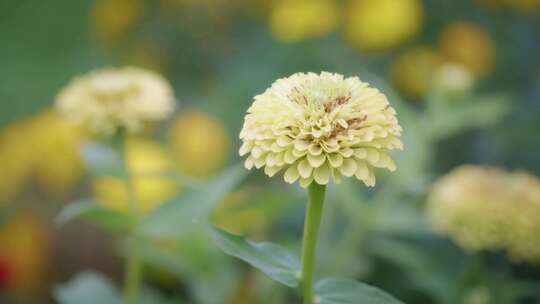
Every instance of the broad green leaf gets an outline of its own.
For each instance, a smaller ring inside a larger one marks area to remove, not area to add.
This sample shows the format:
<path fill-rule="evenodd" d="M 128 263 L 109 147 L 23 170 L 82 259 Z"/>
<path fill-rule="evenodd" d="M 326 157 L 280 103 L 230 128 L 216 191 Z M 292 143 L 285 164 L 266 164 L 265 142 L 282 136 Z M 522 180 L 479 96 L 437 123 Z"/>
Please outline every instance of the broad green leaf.
<path fill-rule="evenodd" d="M 54 292 L 54 297 L 59 304 L 94 304 L 98 303 L 103 304 L 121 304 L 122 302 L 119 294 L 109 279 L 95 272 L 83 272 L 66 284 L 56 288 Z"/>
<path fill-rule="evenodd" d="M 387 293 L 379 289 L 350 279 L 334 278 L 324 279 L 318 282 L 315 287 L 317 304 L 403 304 L 403 303 Z"/>
<path fill-rule="evenodd" d="M 290 287 L 295 287 L 299 285 L 299 275 L 301 271 L 301 266 L 299 258 L 295 254 L 284 248 L 276 244 L 266 242 L 262 243 L 257 243 L 229 233 L 220 229 L 213 227 L 211 229 L 217 244 L 225 253 L 240 259 L 246 262 L 264 273 L 274 280 Z"/>
<path fill-rule="evenodd" d="M 105 208 L 96 202 L 90 199 L 87 199 L 72 203 L 63 208 L 55 221 L 60 224 L 63 224 L 71 220 L 78 218 L 84 218 L 110 231 L 119 231 L 129 229 L 135 223 L 135 219 L 125 213 L 120 212 Z"/>
<path fill-rule="evenodd" d="M 150 237 L 173 237 L 186 232 L 196 222 L 206 223 L 214 206 L 242 180 L 247 174 L 247 170 L 240 166 L 234 166 L 226 170 L 205 185 L 192 190 L 180 197 L 161 206 L 146 218 L 144 219 L 140 228 L 140 233 Z"/>

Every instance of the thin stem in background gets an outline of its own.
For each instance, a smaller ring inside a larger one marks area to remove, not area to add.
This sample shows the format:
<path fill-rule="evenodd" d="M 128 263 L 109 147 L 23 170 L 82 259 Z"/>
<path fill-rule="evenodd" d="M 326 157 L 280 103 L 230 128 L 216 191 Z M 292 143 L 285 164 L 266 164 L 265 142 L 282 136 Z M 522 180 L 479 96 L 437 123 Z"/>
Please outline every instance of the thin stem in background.
<path fill-rule="evenodd" d="M 314 304 L 314 295 L 313 286 L 315 266 L 318 234 L 321 222 L 326 186 L 313 182 L 309 188 L 309 197 L 306 211 L 302 255 L 302 285 L 304 300 L 304 304 Z"/>
<path fill-rule="evenodd" d="M 132 231 L 127 238 L 126 260 L 124 284 L 124 304 L 138 304 L 142 274 L 142 266 L 140 254 L 140 241 L 136 235 Z M 134 184 L 133 175 L 130 171 L 128 162 L 127 137 L 122 133 L 121 154 L 123 160 L 123 164 L 128 202 L 128 209 L 131 215 L 135 219 L 137 224 L 139 221 L 139 216 L 138 205 L 135 186 Z"/>

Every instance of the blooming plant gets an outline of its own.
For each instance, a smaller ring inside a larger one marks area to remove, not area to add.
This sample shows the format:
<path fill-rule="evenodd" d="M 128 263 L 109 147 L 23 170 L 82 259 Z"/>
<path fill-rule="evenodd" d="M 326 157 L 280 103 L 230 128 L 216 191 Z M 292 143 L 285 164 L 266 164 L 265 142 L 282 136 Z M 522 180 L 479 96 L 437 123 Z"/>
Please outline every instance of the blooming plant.
<path fill-rule="evenodd" d="M 298 181 L 303 188 L 308 188 L 308 202 L 305 221 L 303 245 L 301 261 L 293 254 L 275 244 L 257 244 L 216 229 L 215 234 L 219 245 L 225 252 L 240 258 L 260 269 L 275 280 L 291 287 L 302 286 L 304 304 L 358 303 L 362 302 L 399 303 L 396 299 L 379 290 L 357 282 L 343 279 L 325 279 L 314 285 L 317 237 L 322 216 L 326 186 L 332 181 L 338 183 L 345 177 L 355 177 L 367 186 L 375 186 L 375 168 L 381 168 L 393 171 L 397 168 L 388 153 L 395 149 L 402 149 L 400 137 L 402 131 L 393 109 L 383 93 L 355 77 L 346 78 L 342 75 L 324 72 L 320 74 L 308 73 L 298 73 L 286 78 L 278 80 L 262 94 L 255 97 L 255 101 L 248 110 L 240 137 L 244 141 L 239 154 L 248 156 L 245 162 L 246 169 L 261 168 L 270 177 L 282 171 L 286 182 L 291 183 Z"/>
<path fill-rule="evenodd" d="M 467 251 L 471 252 L 504 250 L 509 253 L 513 260 L 534 263 L 540 263 L 540 244 L 536 235 L 540 228 L 540 180 L 536 177 L 524 172 L 510 172 L 497 168 L 467 165 L 458 167 L 436 182 L 428 198 L 428 206 L 427 213 L 437 230 L 448 235 L 459 245 Z"/>
<path fill-rule="evenodd" d="M 156 186 L 162 192 L 164 186 L 170 197 L 176 186 L 157 177 L 139 177 L 146 174 L 164 174 L 163 170 L 170 167 L 161 155 L 165 154 L 160 148 L 143 141 L 134 142 L 130 140 L 130 135 L 140 134 L 148 123 L 164 120 L 173 114 L 175 102 L 171 87 L 165 79 L 155 73 L 137 68 L 110 68 L 95 71 L 77 78 L 59 93 L 56 104 L 58 109 L 68 119 L 86 128 L 92 134 L 104 140 L 112 141 L 120 161 L 120 180 L 107 175 L 98 179 L 96 183 L 96 197 L 102 200 L 101 204 L 111 207 L 115 210 L 128 211 L 130 221 L 135 222 L 129 227 L 137 227 L 145 213 L 156 207 L 155 196 L 148 201 L 146 193 L 156 192 Z M 139 293 L 142 274 L 141 241 L 134 229 L 128 229 L 127 240 L 124 297 L 124 302 L 130 304 L 139 303 Z M 143 158 L 141 165 L 133 163 L 138 158 Z M 140 172 L 140 169 L 152 169 L 151 172 Z"/>

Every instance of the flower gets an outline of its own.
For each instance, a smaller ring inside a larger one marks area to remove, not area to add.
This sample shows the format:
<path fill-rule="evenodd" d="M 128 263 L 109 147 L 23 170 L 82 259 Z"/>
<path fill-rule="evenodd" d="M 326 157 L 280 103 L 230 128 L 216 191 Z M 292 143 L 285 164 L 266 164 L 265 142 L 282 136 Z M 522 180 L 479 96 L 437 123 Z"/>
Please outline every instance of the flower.
<path fill-rule="evenodd" d="M 475 80 L 471 72 L 467 68 L 459 64 L 447 63 L 440 66 L 435 76 L 434 82 L 436 87 L 440 90 L 447 93 L 456 94 L 461 94 L 466 92 L 470 90 L 474 85 Z"/>
<path fill-rule="evenodd" d="M 142 4 L 140 0 L 99 0 L 94 3 L 91 13 L 91 21 L 94 31 L 98 37 L 106 42 L 112 42 L 128 32 L 141 19 L 142 13 Z"/>
<path fill-rule="evenodd" d="M 421 1 L 417 0 L 349 0 L 349 4 L 346 10 L 346 15 L 344 28 L 347 40 L 355 47 L 361 50 L 368 51 L 384 51 L 398 46 L 414 37 L 421 29 L 423 21 L 423 9 Z"/>
<path fill-rule="evenodd" d="M 24 188 L 28 179 L 31 175 L 35 157 L 34 150 L 29 147 L 29 142 L 27 138 L 31 128 L 31 120 L 27 119 L 23 119 L 10 124 L 0 132 L 0 165 L 2 169 L 2 174 L 0 174 L 0 203 L 10 203 Z"/>
<path fill-rule="evenodd" d="M 169 152 L 159 144 L 149 140 L 143 139 L 129 139 L 126 146 L 127 160 L 128 169 L 133 179 L 134 194 L 137 204 L 135 210 L 142 215 L 147 214 L 176 195 L 181 190 L 177 182 L 166 176 L 175 171 L 175 165 L 172 157 Z M 107 176 L 97 178 L 94 182 L 94 193 L 97 201 L 106 207 L 116 211 L 125 212 L 129 211 L 128 188 L 125 181 L 121 179 Z"/>
<path fill-rule="evenodd" d="M 85 75 L 76 78 L 58 94 L 56 103 L 57 107 L 67 118 L 83 125 L 93 133 L 101 135 L 113 135 L 120 127 L 131 133 L 140 132 L 146 123 L 165 119 L 173 113 L 175 106 L 175 101 L 171 87 L 165 79 L 156 73 L 138 68 L 127 67 L 125 68 L 109 68 L 97 70 Z"/>
<path fill-rule="evenodd" d="M 417 100 L 424 96 L 433 85 L 434 77 L 441 63 L 441 58 L 437 52 L 431 48 L 427 47 L 419 47 L 410 50 L 399 56 L 396 61 L 392 66 L 392 79 L 396 87 L 407 97 Z"/>
<path fill-rule="evenodd" d="M 4 288 L 15 293 L 26 296 L 40 287 L 41 288 L 51 251 L 51 237 L 48 229 L 41 221 L 31 214 L 23 213 L 19 213 L 14 215 L 8 220 L 0 225 L 0 268 L 3 268 L 3 276 L 0 288 Z"/>
<path fill-rule="evenodd" d="M 229 154 L 229 136 L 225 128 L 221 122 L 215 118 L 205 113 L 192 111 L 182 114 L 175 121 L 169 132 L 169 142 L 174 156 L 179 167 L 180 171 L 196 177 L 208 177 L 218 169 L 223 166 Z"/>
<path fill-rule="evenodd" d="M 338 4 L 333 0 L 281 0 L 276 3 L 271 12 L 270 17 L 270 27 L 273 34 L 278 40 L 285 42 L 295 42 L 310 38 L 320 37 L 329 33 L 337 27 L 340 13 Z"/>
<path fill-rule="evenodd" d="M 81 156 L 80 151 L 85 135 L 83 131 L 64 119 L 55 110 L 48 110 L 41 113 L 32 120 L 32 132 L 26 140 L 28 146 L 32 145 L 35 159 L 34 170 L 36 180 L 41 190 L 51 194 L 60 194 L 68 192 L 85 172 L 85 167 Z"/>
<path fill-rule="evenodd" d="M 436 182 L 428 198 L 427 213 L 436 229 L 448 235 L 465 250 L 473 252 L 484 250 L 492 251 L 505 249 L 516 261 L 540 262 L 540 242 L 537 237 L 537 233 L 540 229 L 540 179 L 523 172 L 508 172 L 501 169 L 469 165 L 457 168 Z"/>
<path fill-rule="evenodd" d="M 0 161 L 4 174 L 0 175 L 0 202 L 8 202 L 14 200 L 24 187 L 28 185 L 30 181 L 35 181 L 40 190 L 47 194 L 66 194 L 84 173 L 84 166 L 78 148 L 84 139 L 84 132 L 67 121 L 56 112 L 52 110 L 47 110 L 33 117 L 20 120 L 11 124 L 0 132 Z"/>
<path fill-rule="evenodd" d="M 402 130 L 398 123 L 395 110 L 389 104 L 384 94 L 355 77 L 345 78 L 341 75 L 324 72 L 320 74 L 310 73 L 298 73 L 286 78 L 278 80 L 262 94 L 255 97 L 254 102 L 248 110 L 240 136 L 243 141 L 239 155 L 248 155 L 245 164 L 247 169 L 264 167 L 264 172 L 271 177 L 283 169 L 285 182 L 292 183 L 299 179 L 301 187 L 306 187 L 314 181 L 320 185 L 328 184 L 331 179 L 338 184 L 343 176 L 348 177 L 354 176 L 369 186 L 375 186 L 374 168 L 385 168 L 392 171 L 397 168 L 387 152 L 394 149 L 402 149 L 402 144 L 399 138 Z"/>
<path fill-rule="evenodd" d="M 489 35 L 476 24 L 464 22 L 455 22 L 447 26 L 441 35 L 440 40 L 440 46 L 441 52 L 445 60 L 452 63 L 460 64 L 466 67 L 477 76 L 483 76 L 492 70 L 495 64 L 495 47 L 493 42 Z"/>

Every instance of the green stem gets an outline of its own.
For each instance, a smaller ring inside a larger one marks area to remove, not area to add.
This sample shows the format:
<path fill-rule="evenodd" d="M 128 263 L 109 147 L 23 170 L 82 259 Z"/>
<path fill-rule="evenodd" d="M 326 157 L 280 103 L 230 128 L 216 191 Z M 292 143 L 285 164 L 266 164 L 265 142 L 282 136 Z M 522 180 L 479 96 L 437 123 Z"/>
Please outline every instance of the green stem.
<path fill-rule="evenodd" d="M 139 294 L 142 271 L 140 256 L 140 250 L 139 241 L 136 236 L 131 236 L 128 242 L 128 250 L 126 264 L 124 288 L 124 304 L 137 304 L 139 299 Z"/>
<path fill-rule="evenodd" d="M 314 304 L 314 297 L 313 286 L 316 255 L 316 249 L 318 236 L 322 215 L 326 186 L 316 184 L 314 181 L 309 188 L 309 198 L 306 210 L 306 215 L 304 227 L 304 233 L 302 255 L 302 285 L 304 300 L 304 304 Z"/>
<path fill-rule="evenodd" d="M 142 265 L 140 255 L 140 241 L 133 231 L 127 237 L 125 273 L 124 282 L 124 304 L 137 304 L 139 301 L 139 295 L 142 273 Z M 138 222 L 139 218 L 137 207 L 137 198 L 135 192 L 135 187 L 133 177 L 129 169 L 127 150 L 127 138 L 125 134 L 121 134 L 122 139 L 121 150 L 122 156 L 128 203 L 128 210 L 132 217 Z"/>

